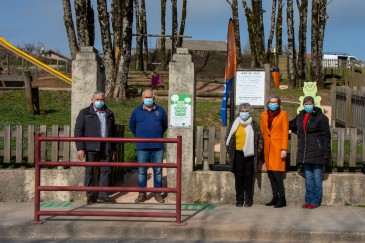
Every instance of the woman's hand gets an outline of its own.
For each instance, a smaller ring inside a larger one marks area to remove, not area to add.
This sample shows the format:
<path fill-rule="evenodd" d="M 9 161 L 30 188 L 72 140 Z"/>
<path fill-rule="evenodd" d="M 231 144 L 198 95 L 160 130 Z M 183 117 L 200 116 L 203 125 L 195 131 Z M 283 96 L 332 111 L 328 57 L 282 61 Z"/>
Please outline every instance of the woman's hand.
<path fill-rule="evenodd" d="M 287 151 L 285 150 L 281 150 L 281 159 L 285 159 L 287 156 Z"/>

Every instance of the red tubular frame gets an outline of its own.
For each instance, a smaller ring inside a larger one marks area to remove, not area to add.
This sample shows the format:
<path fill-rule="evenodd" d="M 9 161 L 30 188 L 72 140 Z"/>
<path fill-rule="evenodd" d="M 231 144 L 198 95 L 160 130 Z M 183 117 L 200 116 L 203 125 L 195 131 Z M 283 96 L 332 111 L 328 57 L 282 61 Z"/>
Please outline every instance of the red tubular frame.
<path fill-rule="evenodd" d="M 176 223 L 181 223 L 181 190 L 182 146 L 182 136 L 178 136 L 177 138 L 156 138 L 152 139 L 142 138 L 111 138 L 89 137 L 43 137 L 40 133 L 36 133 L 36 139 L 35 184 L 34 217 L 34 222 L 38 224 L 41 215 L 56 216 L 118 216 L 141 217 L 169 217 L 176 218 Z M 120 163 L 110 162 L 105 162 L 101 163 L 97 162 L 52 162 L 54 161 L 44 162 L 40 161 L 40 146 L 42 141 L 61 141 L 78 142 L 76 141 L 99 142 L 146 142 L 169 143 L 177 143 L 177 152 L 176 163 L 167 163 L 155 164 L 149 163 L 127 162 Z M 95 187 L 73 186 L 40 186 L 40 180 L 41 172 L 40 170 L 42 166 L 72 166 L 113 167 L 149 167 L 172 168 L 176 168 L 176 188 L 150 188 L 128 187 Z M 176 213 L 149 212 L 138 212 L 88 211 L 40 211 L 40 191 L 97 191 L 120 192 L 138 192 L 142 191 L 157 192 L 167 192 L 176 193 Z"/>

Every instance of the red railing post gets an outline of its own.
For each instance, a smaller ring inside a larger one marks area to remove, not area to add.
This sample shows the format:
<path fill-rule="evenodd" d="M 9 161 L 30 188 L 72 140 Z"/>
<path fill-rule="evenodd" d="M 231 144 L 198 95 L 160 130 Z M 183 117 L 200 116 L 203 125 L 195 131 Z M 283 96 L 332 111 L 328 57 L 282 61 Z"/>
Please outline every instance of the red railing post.
<path fill-rule="evenodd" d="M 35 183 L 34 208 L 34 222 L 37 223 L 40 221 L 39 210 L 40 212 L 40 192 L 39 188 L 40 184 L 40 164 L 39 166 L 40 158 L 40 140 L 39 138 L 41 134 L 38 131 L 36 134 L 35 159 Z"/>
<path fill-rule="evenodd" d="M 181 135 L 177 137 L 177 157 L 176 155 L 177 163 L 177 167 L 176 186 L 177 190 L 176 199 L 176 213 L 177 211 L 176 223 L 181 223 L 181 196 L 182 190 L 181 183 L 182 159 L 182 137 Z"/>

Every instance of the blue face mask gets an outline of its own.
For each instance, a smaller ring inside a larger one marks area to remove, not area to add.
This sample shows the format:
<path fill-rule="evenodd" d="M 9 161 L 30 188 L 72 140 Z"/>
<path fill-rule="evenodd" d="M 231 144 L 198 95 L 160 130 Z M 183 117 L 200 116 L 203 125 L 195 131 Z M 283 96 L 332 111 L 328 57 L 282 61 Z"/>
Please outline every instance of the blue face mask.
<path fill-rule="evenodd" d="M 240 112 L 239 115 L 241 119 L 246 120 L 250 117 L 250 113 L 248 112 Z"/>
<path fill-rule="evenodd" d="M 95 101 L 94 104 L 95 108 L 100 109 L 102 109 L 103 108 L 105 103 L 102 101 Z"/>
<path fill-rule="evenodd" d="M 147 98 L 145 99 L 144 100 L 144 105 L 148 107 L 152 106 L 154 102 L 152 98 Z"/>
<path fill-rule="evenodd" d="M 308 113 L 312 112 L 313 110 L 313 105 L 304 105 L 304 110 Z"/>
<path fill-rule="evenodd" d="M 271 111 L 275 111 L 279 106 L 278 107 L 278 103 L 270 103 L 269 102 L 268 107 Z"/>

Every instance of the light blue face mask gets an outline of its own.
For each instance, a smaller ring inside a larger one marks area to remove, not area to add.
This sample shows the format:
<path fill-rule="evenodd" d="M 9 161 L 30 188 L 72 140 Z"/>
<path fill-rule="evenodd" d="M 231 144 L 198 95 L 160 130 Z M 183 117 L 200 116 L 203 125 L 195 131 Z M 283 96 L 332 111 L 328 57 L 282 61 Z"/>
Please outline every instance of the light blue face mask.
<path fill-rule="evenodd" d="M 278 103 L 269 103 L 268 107 L 271 111 L 275 111 L 279 106 L 278 107 Z"/>
<path fill-rule="evenodd" d="M 313 110 L 313 105 L 304 105 L 304 110 L 308 113 L 312 112 Z"/>
<path fill-rule="evenodd" d="M 148 107 L 152 106 L 154 102 L 152 98 L 147 98 L 145 99 L 144 100 L 144 105 Z"/>
<path fill-rule="evenodd" d="M 248 112 L 240 112 L 239 115 L 241 119 L 246 120 L 250 117 L 250 113 Z"/>
<path fill-rule="evenodd" d="M 102 109 L 103 108 L 105 103 L 102 101 L 95 101 L 94 104 L 95 108 L 100 109 Z"/>

